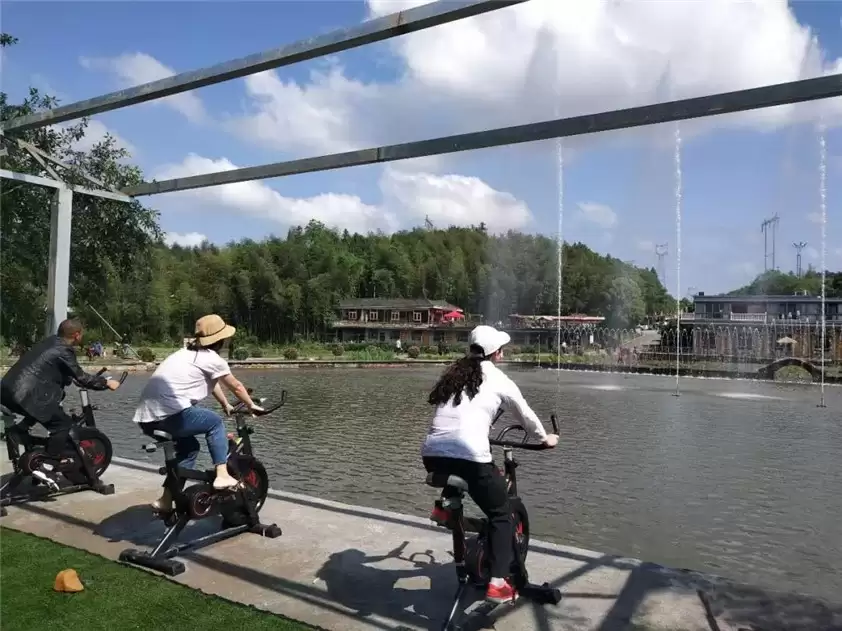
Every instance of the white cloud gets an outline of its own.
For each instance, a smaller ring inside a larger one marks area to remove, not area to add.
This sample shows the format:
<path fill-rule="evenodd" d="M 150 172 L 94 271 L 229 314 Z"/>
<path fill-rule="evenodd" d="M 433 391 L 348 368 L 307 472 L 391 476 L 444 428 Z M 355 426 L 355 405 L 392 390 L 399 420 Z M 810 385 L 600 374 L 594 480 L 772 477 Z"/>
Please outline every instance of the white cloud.
<path fill-rule="evenodd" d="M 164 242 L 169 246 L 177 245 L 189 248 L 201 246 L 207 239 L 206 235 L 195 232 L 184 233 L 184 234 L 172 232 L 169 232 L 164 235 Z"/>
<path fill-rule="evenodd" d="M 799 23 L 786 0 L 713 0 L 690 2 L 617 2 L 606 0 L 532 0 L 526 3 L 397 38 L 389 43 L 403 70 L 398 80 L 380 83 L 352 78 L 337 62 L 321 60 L 304 83 L 285 78 L 287 70 L 263 72 L 243 80 L 250 104 L 224 124 L 235 134 L 279 150 L 308 154 L 327 153 L 564 116 L 582 114 L 777 83 L 842 71 L 842 59 L 827 60 L 812 31 Z M 769 130 L 820 113 L 832 124 L 842 113 L 842 98 L 814 103 L 780 107 L 686 123 L 687 132 L 714 125 L 740 125 Z M 172 69 L 145 53 L 133 53 L 110 59 L 82 59 L 84 66 L 116 72 L 125 86 L 172 75 Z M 205 120 L 206 113 L 196 93 L 171 96 L 166 101 L 191 120 Z M 380 16 L 423 4 L 429 0 L 367 0 L 371 16 Z"/>
<path fill-rule="evenodd" d="M 813 224 L 821 225 L 822 221 L 822 216 L 820 212 L 815 211 L 808 213 L 807 218 L 810 222 L 815 223 Z"/>
<path fill-rule="evenodd" d="M 581 217 L 588 222 L 596 225 L 606 230 L 612 229 L 617 223 L 617 215 L 609 206 L 593 202 L 579 202 L 578 207 Z"/>
<path fill-rule="evenodd" d="M 162 79 L 174 75 L 175 71 L 148 54 L 137 52 L 124 54 L 113 58 L 96 58 L 80 57 L 80 63 L 87 69 L 105 70 L 116 75 L 122 88 L 131 87 Z M 200 98 L 194 92 L 186 92 L 159 100 L 182 114 L 192 122 L 200 123 L 207 121 L 207 114 Z"/>
<path fill-rule="evenodd" d="M 416 220 L 423 220 L 426 216 L 438 227 L 474 225 L 484 222 L 489 231 L 496 233 L 526 228 L 532 220 L 532 215 L 526 204 L 508 193 L 495 190 L 479 178 L 453 174 L 441 175 L 419 172 L 407 172 L 394 168 L 386 168 L 380 182 L 380 186 L 387 204 L 401 209 L 401 216 Z"/>
<path fill-rule="evenodd" d="M 286 197 L 260 181 L 250 181 L 176 193 L 172 196 L 190 197 L 214 204 L 232 211 L 259 217 L 287 225 L 304 225 L 313 218 L 330 226 L 348 230 L 368 231 L 392 225 L 394 221 L 392 215 L 377 207 L 366 204 L 358 197 L 350 195 L 327 193 L 304 199 Z M 169 165 L 159 170 L 154 177 L 160 180 L 220 171 L 234 170 L 239 167 L 225 158 L 214 160 L 191 153 L 181 164 Z"/>
<path fill-rule="evenodd" d="M 228 210 L 275 221 L 285 226 L 302 225 L 314 219 L 336 228 L 360 232 L 379 231 L 390 232 L 403 227 L 422 224 L 427 216 L 437 226 L 485 224 L 490 232 L 524 228 L 532 221 L 532 215 L 525 203 L 508 193 L 495 190 L 478 178 L 455 175 L 442 175 L 420 172 L 409 172 L 394 168 L 385 168 L 379 183 L 382 198 L 379 204 L 368 204 L 357 196 L 335 193 L 326 193 L 305 199 L 286 197 L 259 180 L 171 194 L 173 198 L 200 200 L 205 203 Z M 238 167 L 225 158 L 215 160 L 191 154 L 181 164 L 167 165 L 154 174 L 156 179 L 168 179 L 218 171 L 234 170 Z"/>
<path fill-rule="evenodd" d="M 842 59 L 823 64 L 822 51 L 810 30 L 800 25 L 785 0 L 710 0 L 706 2 L 609 2 L 569 0 L 534 0 L 524 4 L 397 38 L 390 45 L 403 63 L 404 73 L 396 83 L 364 83 L 348 78 L 337 65 L 328 72 L 312 73 L 305 86 L 279 79 L 274 70 L 246 82 L 247 90 L 254 99 L 253 107 L 236 127 L 283 150 L 305 147 L 313 151 L 356 147 L 612 109 L 783 82 L 828 73 L 842 66 Z M 764 130 L 781 126 L 809 113 L 840 114 L 842 103 L 837 99 L 816 104 L 780 107 L 737 116 L 719 117 L 705 124 L 750 125 Z M 368 0 L 371 15 L 379 16 L 422 4 L 427 0 Z"/>
<path fill-rule="evenodd" d="M 818 260 L 820 257 L 820 252 L 815 248 L 811 246 L 810 246 L 805 249 L 808 257 L 814 260 Z"/>

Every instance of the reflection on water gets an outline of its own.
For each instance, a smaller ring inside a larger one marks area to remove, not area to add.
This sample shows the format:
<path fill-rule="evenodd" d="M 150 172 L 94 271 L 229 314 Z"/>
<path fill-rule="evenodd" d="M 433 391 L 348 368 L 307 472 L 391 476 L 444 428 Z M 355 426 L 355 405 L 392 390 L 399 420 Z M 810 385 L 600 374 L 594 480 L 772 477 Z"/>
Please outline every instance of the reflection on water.
<path fill-rule="evenodd" d="M 668 378 L 563 372 L 557 401 L 555 372 L 509 370 L 542 418 L 557 410 L 563 437 L 556 451 L 519 454 L 520 489 L 528 505 L 534 533 L 541 538 L 600 551 L 636 557 L 673 566 L 701 569 L 769 587 L 837 598 L 842 591 L 842 422 L 839 413 L 842 388 L 827 389 L 827 408 L 817 408 L 817 389 L 803 386 L 720 380 L 683 380 L 681 397 L 673 397 L 674 385 Z M 431 415 L 424 398 L 440 368 L 330 369 L 305 368 L 262 372 L 241 371 L 240 378 L 269 398 L 287 388 L 289 400 L 282 414 L 255 421 L 255 449 L 268 468 L 274 488 L 419 515 L 427 515 L 436 493 L 424 485 L 419 449 Z M 130 421 L 132 408 L 148 374 L 132 375 L 117 394 L 94 394 L 100 407 L 97 420 L 114 442 L 117 455 L 158 463 L 163 455 L 142 453 L 143 438 Z"/>

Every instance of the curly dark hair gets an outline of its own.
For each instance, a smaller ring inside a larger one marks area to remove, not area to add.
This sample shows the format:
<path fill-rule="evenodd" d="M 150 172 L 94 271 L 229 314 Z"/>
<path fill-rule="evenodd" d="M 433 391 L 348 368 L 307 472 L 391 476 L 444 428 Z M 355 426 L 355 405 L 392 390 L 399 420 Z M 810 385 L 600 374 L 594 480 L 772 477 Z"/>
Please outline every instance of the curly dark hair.
<path fill-rule="evenodd" d="M 480 347 L 472 345 L 467 355 L 453 363 L 443 374 L 433 388 L 428 397 L 428 403 L 435 406 L 447 404 L 453 398 L 453 405 L 459 405 L 462 400 L 462 394 L 466 393 L 470 401 L 475 397 L 483 380 L 481 363 L 485 358 Z"/>

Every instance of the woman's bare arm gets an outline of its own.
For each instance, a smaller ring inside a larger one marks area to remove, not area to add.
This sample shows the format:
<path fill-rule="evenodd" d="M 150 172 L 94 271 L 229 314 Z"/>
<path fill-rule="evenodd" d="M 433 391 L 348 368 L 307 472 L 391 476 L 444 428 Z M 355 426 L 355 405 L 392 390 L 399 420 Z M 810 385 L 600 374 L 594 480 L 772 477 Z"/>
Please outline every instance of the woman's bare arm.
<path fill-rule="evenodd" d="M 230 373 L 222 377 L 218 380 L 223 384 L 241 401 L 251 409 L 259 408 L 251 398 L 245 387 L 234 375 Z"/>
<path fill-rule="evenodd" d="M 226 414 L 226 415 L 230 413 L 232 407 L 230 403 L 224 393 L 218 380 L 213 389 L 212 394 L 222 407 Z"/>

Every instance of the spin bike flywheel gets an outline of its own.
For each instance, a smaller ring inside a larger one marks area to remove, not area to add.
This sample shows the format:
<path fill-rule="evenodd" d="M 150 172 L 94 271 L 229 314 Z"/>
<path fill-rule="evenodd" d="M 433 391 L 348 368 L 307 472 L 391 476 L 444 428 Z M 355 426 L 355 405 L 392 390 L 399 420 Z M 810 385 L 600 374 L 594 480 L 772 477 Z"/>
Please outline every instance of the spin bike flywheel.
<path fill-rule="evenodd" d="M 247 501 L 253 505 L 255 513 L 259 513 L 268 495 L 269 485 L 268 475 L 263 464 L 252 456 L 239 454 L 229 458 L 228 468 L 230 474 L 243 484 Z M 238 502 L 222 502 L 219 507 L 225 524 L 232 525 L 238 525 L 245 522 L 248 516 L 246 509 Z"/>
<path fill-rule="evenodd" d="M 85 427 L 76 429 L 78 440 L 82 451 L 91 463 L 96 479 L 101 477 L 112 461 L 113 449 L 110 441 L 100 430 Z M 23 473 L 30 474 L 35 469 L 39 467 L 46 458 L 45 445 L 37 445 L 20 456 L 19 466 Z M 72 467 L 59 472 L 72 484 L 79 485 L 89 482 L 83 467 L 78 461 L 76 451 L 69 447 L 64 452 L 63 456 L 74 460 Z"/>

